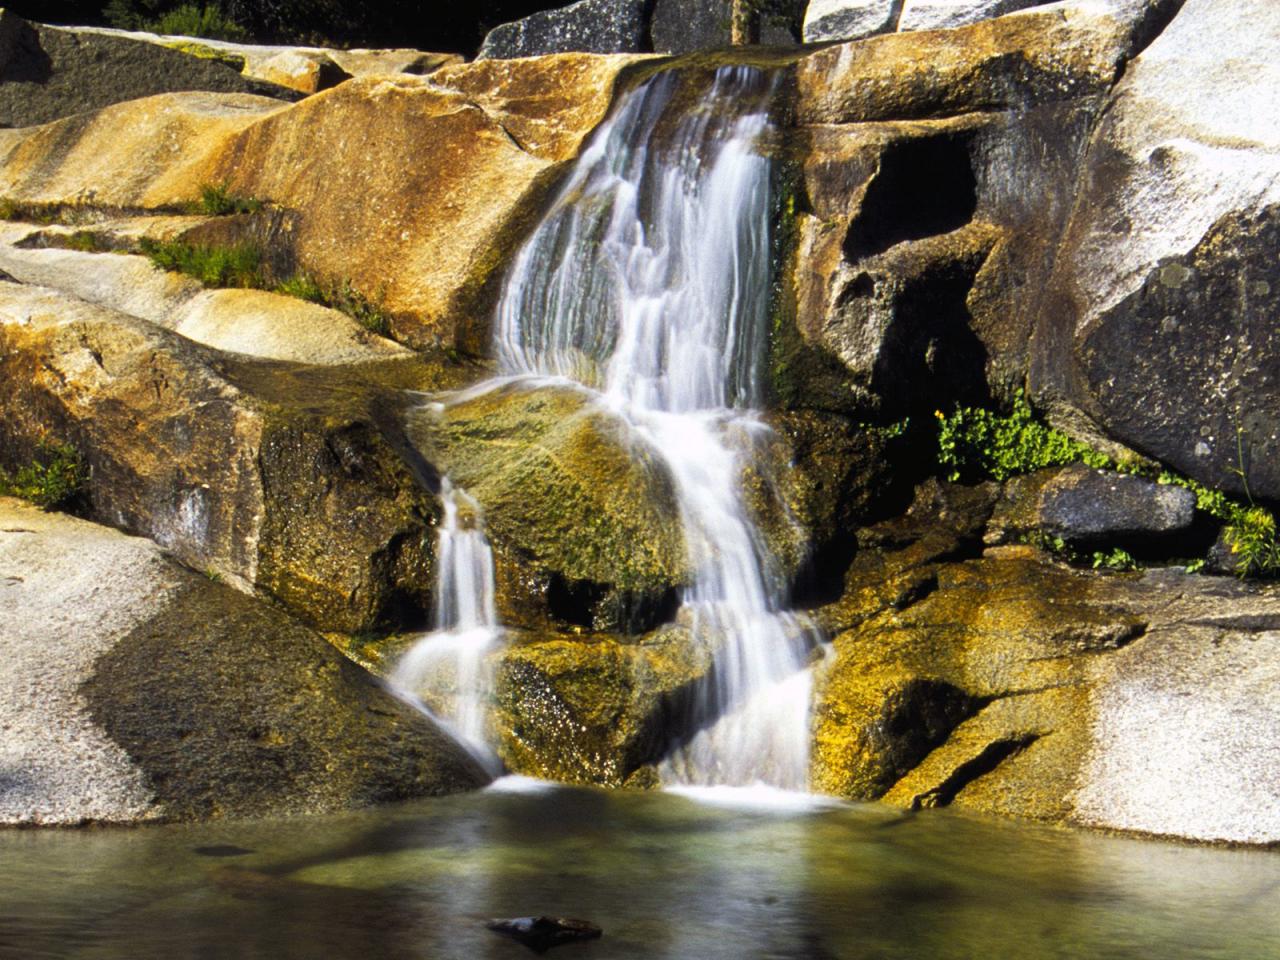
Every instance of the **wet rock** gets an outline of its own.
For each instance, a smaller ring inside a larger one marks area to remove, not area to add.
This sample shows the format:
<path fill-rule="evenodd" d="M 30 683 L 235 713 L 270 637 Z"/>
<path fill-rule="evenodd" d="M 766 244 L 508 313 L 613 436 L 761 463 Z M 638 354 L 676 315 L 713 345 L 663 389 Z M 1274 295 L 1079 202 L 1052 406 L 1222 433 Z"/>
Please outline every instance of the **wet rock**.
<path fill-rule="evenodd" d="M 536 917 L 523 917 L 507 920 L 491 920 L 486 925 L 489 929 L 514 939 L 540 954 L 555 946 L 600 938 L 603 933 L 602 929 L 587 921 L 576 919 L 540 916 Z"/>
<path fill-rule="evenodd" d="M 0 761 L 7 774 L 0 789 L 0 822 L 57 824 L 279 815 L 337 809 L 474 788 L 486 781 L 471 759 L 424 716 L 402 704 L 323 640 L 275 609 L 174 563 L 153 543 L 63 515 L 45 513 L 17 501 L 0 498 L 0 630 L 7 644 L 0 675 L 0 719 L 6 731 Z"/>
<path fill-rule="evenodd" d="M 608 53 L 640 53 L 650 51 L 646 0 L 579 0 L 567 6 L 539 12 L 523 19 L 496 27 L 486 37 L 477 56 L 481 59 L 510 59 L 569 52 Z"/>
<path fill-rule="evenodd" d="M 202 91 L 264 95 L 281 100 L 297 100 L 299 93 L 274 83 L 248 79 L 224 62 L 191 56 L 181 51 L 123 36 L 86 33 L 29 23 L 11 12 L 0 10 L 0 126 L 27 127 L 94 110 L 125 101 L 174 91 Z"/>
<path fill-rule="evenodd" d="M 1058 406 L 1060 417 L 1087 420 L 1101 434 L 1169 464 L 1208 485 L 1244 494 L 1243 470 L 1253 496 L 1280 499 L 1277 448 L 1277 349 L 1276 329 L 1261 318 L 1273 315 L 1280 278 L 1274 252 L 1280 185 L 1272 175 L 1280 128 L 1275 111 L 1258 105 L 1280 76 L 1270 39 L 1280 27 L 1280 9 L 1263 0 L 1242 4 L 1202 0 L 1185 4 L 1159 36 L 1127 68 L 1110 101 L 1090 151 L 1075 212 L 1056 256 L 1057 268 L 1040 311 L 1032 353 L 1032 386 L 1037 394 Z"/>
<path fill-rule="evenodd" d="M 1076 543 L 1138 539 L 1172 535 L 1188 530 L 1193 522 L 1196 504 L 1195 494 L 1185 488 L 1159 484 L 1138 477 L 1084 467 L 1071 467 L 1061 471 L 1041 489 L 1039 514 L 1042 527 L 1051 534 Z"/>
<path fill-rule="evenodd" d="M 516 388 L 449 403 L 441 412 L 424 409 L 414 415 L 410 434 L 427 459 L 479 502 L 485 511 L 486 531 L 498 557 L 499 614 L 504 623 L 536 627 L 545 624 L 549 612 L 562 621 L 602 630 L 647 630 L 655 616 L 664 618 L 672 613 L 674 591 L 688 579 L 687 560 L 679 512 L 671 482 L 661 458 L 630 431 L 625 422 L 592 404 L 581 391 Z"/>
<path fill-rule="evenodd" d="M 999 814 L 1206 840 L 1258 843 L 1280 839 L 1274 775 L 1280 757 L 1272 747 L 1278 714 L 1254 691 L 1274 682 L 1275 665 L 1262 652 L 1280 621 L 1280 591 L 1166 569 L 1121 577 L 1069 569 L 1025 547 L 975 559 L 943 554 L 906 535 L 915 527 L 906 518 L 868 530 L 846 577 L 845 595 L 817 616 L 839 630 L 816 682 L 813 783 L 825 791 L 915 808 L 951 804 Z"/>
<path fill-rule="evenodd" d="M 810 0 L 806 8 L 803 29 L 805 43 L 841 40 L 854 40 L 896 30 L 902 6 L 901 0 Z"/>
<path fill-rule="evenodd" d="M 498 752 L 507 768 L 513 772 L 565 782 L 615 787 L 653 780 L 644 770 L 661 760 L 672 741 L 689 732 L 693 717 L 692 700 L 714 665 L 711 646 L 695 641 L 684 628 L 667 627 L 641 637 L 628 639 L 604 636 L 552 638 L 513 643 L 494 656 L 495 688 L 492 718 Z"/>

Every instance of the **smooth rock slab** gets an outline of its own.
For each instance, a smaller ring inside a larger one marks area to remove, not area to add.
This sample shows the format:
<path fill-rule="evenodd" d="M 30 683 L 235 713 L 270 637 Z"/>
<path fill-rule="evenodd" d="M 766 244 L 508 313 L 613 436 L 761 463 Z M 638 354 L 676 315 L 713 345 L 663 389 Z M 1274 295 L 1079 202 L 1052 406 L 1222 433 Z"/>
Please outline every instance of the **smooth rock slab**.
<path fill-rule="evenodd" d="M 905 0 L 898 26 L 899 31 L 949 29 L 968 25 L 984 19 L 990 19 L 1030 7 L 1043 5 L 1047 0 Z"/>
<path fill-rule="evenodd" d="M 343 808 L 387 800 L 452 792 L 482 785 L 486 779 L 468 756 L 421 714 L 400 703 L 320 638 L 272 608 L 172 563 L 155 544 L 74 518 L 41 511 L 14 499 L 0 498 L 0 800 L 0 823 L 57 824 L 266 815 Z"/>

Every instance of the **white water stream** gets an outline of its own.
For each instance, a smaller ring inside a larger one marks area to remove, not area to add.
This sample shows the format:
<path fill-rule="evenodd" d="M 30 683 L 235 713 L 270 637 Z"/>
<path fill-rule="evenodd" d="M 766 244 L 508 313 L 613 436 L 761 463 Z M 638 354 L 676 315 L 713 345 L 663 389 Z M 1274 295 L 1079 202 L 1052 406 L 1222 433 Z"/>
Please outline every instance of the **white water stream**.
<path fill-rule="evenodd" d="M 748 514 L 740 484 L 755 438 L 768 429 L 753 412 L 762 405 L 769 321 L 772 196 L 768 139 L 775 80 L 752 67 L 722 67 L 701 99 L 689 103 L 676 72 L 661 73 L 629 94 L 593 137 L 544 219 L 514 259 L 497 310 L 496 352 L 503 374 L 571 378 L 599 391 L 599 402 L 623 418 L 665 461 L 674 481 L 694 576 L 682 599 L 694 633 L 718 644 L 717 669 L 695 714 L 720 719 L 670 756 L 662 768 L 663 781 L 698 785 L 763 783 L 798 790 L 807 784 L 810 680 L 805 661 L 818 640 L 806 622 L 785 610 L 786 583 Z"/>
<path fill-rule="evenodd" d="M 692 713 L 699 732 L 671 752 L 659 770 L 665 783 L 704 786 L 767 786 L 803 791 L 808 779 L 810 675 L 806 662 L 820 639 L 806 620 L 786 610 L 786 580 L 749 516 L 742 490 L 742 475 L 769 429 L 755 413 L 763 404 L 769 317 L 772 201 L 768 139 L 775 78 L 747 66 L 718 69 L 700 98 L 691 98 L 676 72 L 660 73 L 628 93 L 592 137 L 543 219 L 516 256 L 499 299 L 494 346 L 503 380 L 579 382 L 664 460 L 674 482 L 694 577 L 683 593 L 683 618 L 696 638 L 716 647 L 716 667 Z M 483 535 L 478 505 L 446 483 L 439 555 L 438 623 L 400 663 L 395 683 L 410 692 L 432 671 L 454 669 L 458 696 L 446 719 L 474 748 L 483 748 L 484 655 L 500 635 L 493 609 L 493 562 Z"/>
<path fill-rule="evenodd" d="M 502 769 L 486 740 L 485 707 L 490 681 L 484 657 L 503 635 L 496 615 L 493 554 L 483 532 L 483 516 L 478 503 L 444 477 L 440 494 L 443 512 L 437 539 L 437 578 L 433 630 L 419 638 L 397 665 L 390 681 L 393 687 L 421 707 L 416 691 L 422 689 L 426 678 L 452 674 L 453 705 L 429 711 L 487 768 L 496 773 Z"/>

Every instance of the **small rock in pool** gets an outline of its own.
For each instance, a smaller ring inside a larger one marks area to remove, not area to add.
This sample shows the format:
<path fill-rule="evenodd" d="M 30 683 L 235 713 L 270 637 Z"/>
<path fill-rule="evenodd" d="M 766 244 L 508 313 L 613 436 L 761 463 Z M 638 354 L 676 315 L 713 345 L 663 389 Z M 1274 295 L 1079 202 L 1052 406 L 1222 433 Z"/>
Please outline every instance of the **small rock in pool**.
<path fill-rule="evenodd" d="M 517 940 L 537 953 L 542 953 L 553 947 L 574 942 L 597 939 L 602 936 L 602 929 L 590 922 L 578 919 L 540 916 L 491 920 L 486 925 L 489 929 Z"/>
<path fill-rule="evenodd" d="M 202 856 L 213 857 L 235 857 L 249 854 L 255 851 L 232 845 L 213 845 L 194 848 L 194 852 Z"/>

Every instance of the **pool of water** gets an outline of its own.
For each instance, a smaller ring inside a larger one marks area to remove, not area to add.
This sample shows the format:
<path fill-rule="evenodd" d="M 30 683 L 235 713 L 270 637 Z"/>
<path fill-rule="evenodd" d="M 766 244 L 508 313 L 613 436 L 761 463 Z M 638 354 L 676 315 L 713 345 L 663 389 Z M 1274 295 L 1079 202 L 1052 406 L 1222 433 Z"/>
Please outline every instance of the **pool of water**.
<path fill-rule="evenodd" d="M 940 810 L 910 815 L 873 805 L 799 803 L 787 796 L 632 794 L 508 783 L 484 793 L 341 816 L 201 825 L 49 831 L 0 830 L 0 957 L 7 958 L 488 958 L 532 958 L 528 949 L 485 929 L 486 919 L 545 913 L 588 919 L 605 929 L 602 940 L 555 948 L 558 960 L 772 958 L 929 958 L 1127 958 L 1260 960 L 1280 956 L 1280 853 L 1199 848 L 985 820 Z"/>

